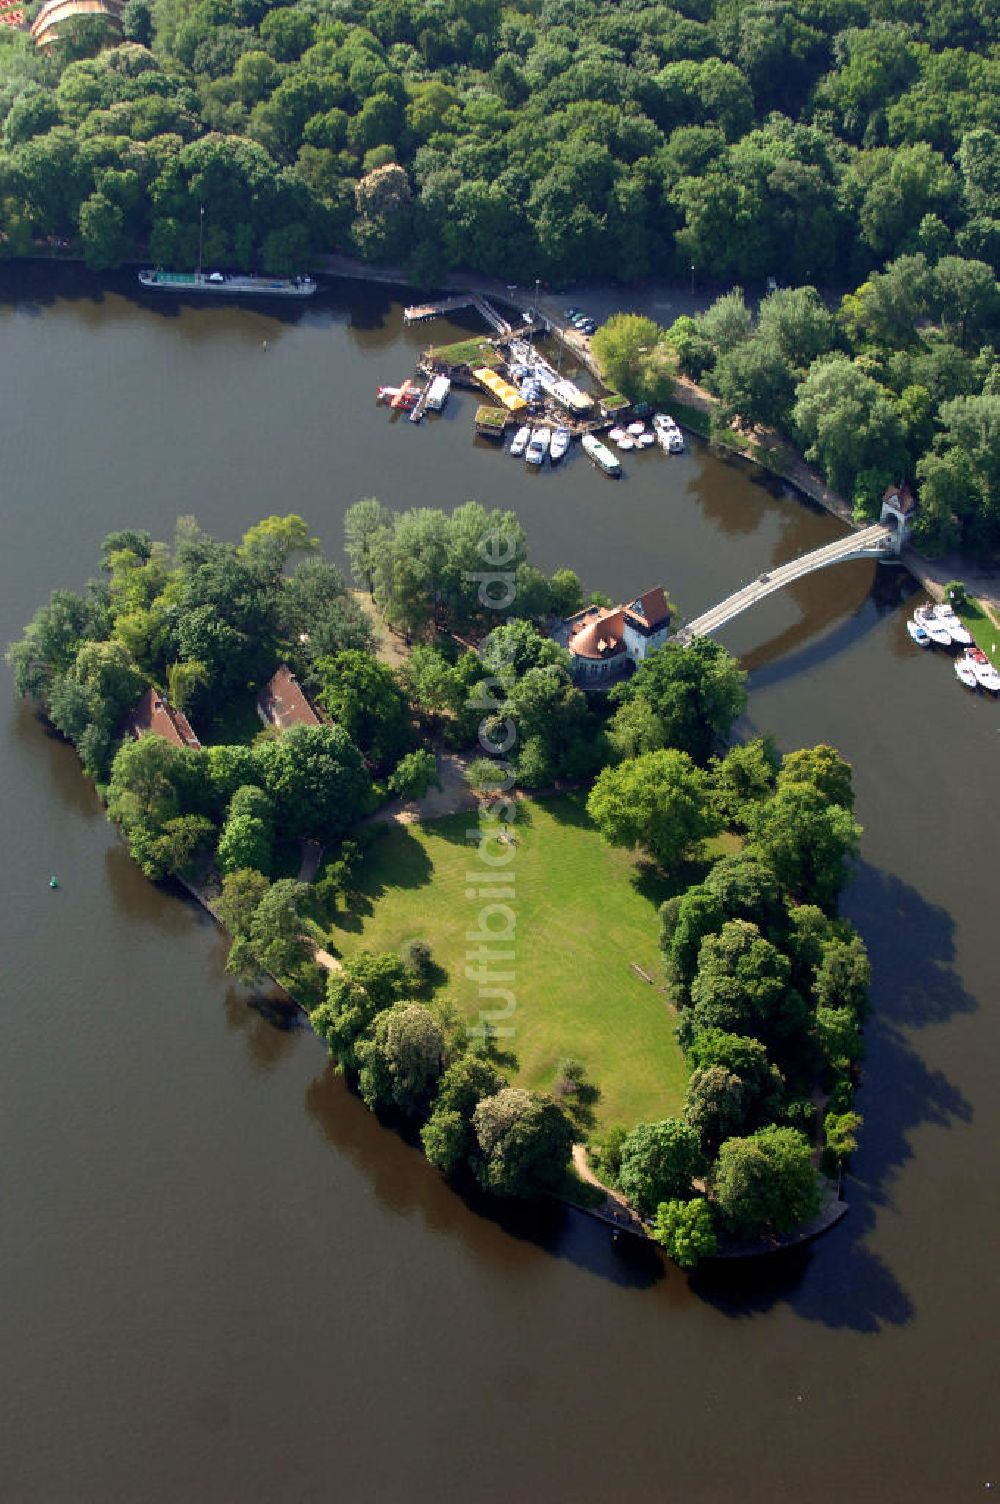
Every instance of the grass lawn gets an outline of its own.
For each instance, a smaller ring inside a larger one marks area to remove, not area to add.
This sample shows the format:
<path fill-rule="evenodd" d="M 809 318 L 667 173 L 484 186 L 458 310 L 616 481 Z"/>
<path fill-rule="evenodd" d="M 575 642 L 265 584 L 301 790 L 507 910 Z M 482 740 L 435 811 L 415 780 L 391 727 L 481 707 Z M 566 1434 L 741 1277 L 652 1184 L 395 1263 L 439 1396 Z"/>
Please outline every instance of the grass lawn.
<path fill-rule="evenodd" d="M 634 961 L 661 984 L 657 907 L 671 889 L 628 853 L 605 845 L 587 816 L 582 793 L 520 804 L 513 858 L 503 871 L 513 876 L 516 921 L 513 1037 L 497 1041 L 516 1056 L 518 1082 L 536 1090 L 550 1088 L 558 1061 L 569 1056 L 581 1060 L 602 1094 L 595 1110 L 598 1127 L 617 1122 L 630 1126 L 679 1111 L 688 1072 L 673 1033 L 675 1018 L 659 988 L 642 981 L 630 968 Z M 477 981 L 465 979 L 467 932 L 476 928 L 482 904 L 466 875 L 490 872 L 464 834 L 475 817 L 460 815 L 421 825 L 384 827 L 374 840 L 361 870 L 359 899 L 353 912 L 338 917 L 331 934 L 334 946 L 345 958 L 361 948 L 397 951 L 408 939 L 423 938 L 431 945 L 434 960 L 446 974 L 436 994 L 472 1024 L 481 1012 Z M 483 1001 L 486 1008 L 503 1006 L 494 1000 Z"/>

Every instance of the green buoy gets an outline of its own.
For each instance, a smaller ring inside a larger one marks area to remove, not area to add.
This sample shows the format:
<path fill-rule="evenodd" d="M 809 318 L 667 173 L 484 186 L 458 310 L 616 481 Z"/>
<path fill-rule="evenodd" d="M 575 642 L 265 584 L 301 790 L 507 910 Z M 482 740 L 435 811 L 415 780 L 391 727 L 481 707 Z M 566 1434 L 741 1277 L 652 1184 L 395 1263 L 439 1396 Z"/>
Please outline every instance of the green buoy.
<path fill-rule="evenodd" d="M 57 879 L 54 875 L 50 877 L 49 884 L 50 889 L 56 889 L 60 886 Z"/>

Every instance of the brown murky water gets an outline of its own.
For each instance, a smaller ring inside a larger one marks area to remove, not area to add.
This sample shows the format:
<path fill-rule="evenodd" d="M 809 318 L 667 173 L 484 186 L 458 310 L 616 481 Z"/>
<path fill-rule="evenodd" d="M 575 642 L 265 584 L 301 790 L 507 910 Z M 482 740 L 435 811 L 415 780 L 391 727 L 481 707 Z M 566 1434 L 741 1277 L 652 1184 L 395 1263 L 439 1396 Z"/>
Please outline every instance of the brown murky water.
<path fill-rule="evenodd" d="M 963 1500 L 1000 1486 L 995 1440 L 997 1047 L 994 868 L 1000 825 L 994 776 L 1000 708 L 961 693 L 946 662 L 914 651 L 905 635 L 900 573 L 857 563 L 814 577 L 730 626 L 722 639 L 753 668 L 749 723 L 774 729 L 785 747 L 829 738 L 854 761 L 865 858 L 846 902 L 874 954 L 876 1010 L 861 1106 L 867 1120 L 846 1224 L 811 1252 L 762 1275 L 698 1286 L 654 1261 L 613 1251 L 599 1226 L 557 1211 L 501 1223 L 449 1192 L 412 1149 L 381 1128 L 330 1074 L 312 1037 L 277 1027 L 224 977 L 222 941 L 196 912 L 144 882 L 118 845 L 70 755 L 3 691 L 0 774 L 3 801 L 0 1320 L 2 1498 L 14 1504 L 64 1501 L 550 1500 Z M 562 471 L 538 475 L 471 439 L 472 397 L 458 396 L 440 420 L 415 429 L 373 406 L 375 384 L 403 377 L 427 332 L 406 331 L 386 293 L 339 287 L 283 322 L 261 309 L 143 305 L 82 277 L 1 273 L 0 637 L 11 638 L 51 586 L 81 584 L 107 530 L 131 524 L 168 537 L 180 511 L 231 537 L 269 511 L 300 510 L 330 550 L 340 550 L 343 508 L 365 493 L 396 506 L 478 501 L 517 508 L 542 566 L 568 565 L 616 596 L 663 580 L 689 615 L 774 563 L 836 535 L 839 526 L 696 448 L 682 459 L 632 456 L 617 487 L 575 457 Z"/>

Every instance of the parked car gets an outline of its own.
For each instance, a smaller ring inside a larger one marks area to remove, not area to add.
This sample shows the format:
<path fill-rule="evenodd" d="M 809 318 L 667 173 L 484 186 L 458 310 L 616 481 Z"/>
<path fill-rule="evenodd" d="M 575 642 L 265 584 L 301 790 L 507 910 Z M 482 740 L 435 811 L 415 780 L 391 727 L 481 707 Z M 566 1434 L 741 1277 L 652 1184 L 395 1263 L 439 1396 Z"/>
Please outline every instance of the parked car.
<path fill-rule="evenodd" d="M 588 322 L 587 316 L 582 313 L 578 313 L 571 321 L 574 326 L 578 329 L 582 329 L 583 325 Z"/>
<path fill-rule="evenodd" d="M 596 331 L 597 325 L 593 319 L 587 319 L 579 326 L 582 332 L 589 336 L 593 335 Z"/>
<path fill-rule="evenodd" d="M 570 322 L 573 322 L 579 315 L 579 310 L 575 308 L 571 307 L 566 309 L 565 314 L 566 319 Z"/>

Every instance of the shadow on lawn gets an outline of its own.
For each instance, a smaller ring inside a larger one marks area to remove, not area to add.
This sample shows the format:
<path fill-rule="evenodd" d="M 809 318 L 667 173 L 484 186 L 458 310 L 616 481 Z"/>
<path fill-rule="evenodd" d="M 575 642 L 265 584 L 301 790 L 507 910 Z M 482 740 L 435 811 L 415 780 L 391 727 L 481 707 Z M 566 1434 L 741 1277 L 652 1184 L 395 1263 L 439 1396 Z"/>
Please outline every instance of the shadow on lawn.
<path fill-rule="evenodd" d="M 558 793 L 547 796 L 541 796 L 540 802 L 545 810 L 557 823 L 584 829 L 596 830 L 596 826 L 586 810 L 587 790 L 575 790 L 570 792 Z"/>
<path fill-rule="evenodd" d="M 333 928 L 357 933 L 363 928 L 362 921 L 374 912 L 376 902 L 392 889 L 416 889 L 430 884 L 433 873 L 433 864 L 424 847 L 404 825 L 381 828 L 370 844 L 353 885 L 348 909 L 338 912 L 333 919 Z"/>

